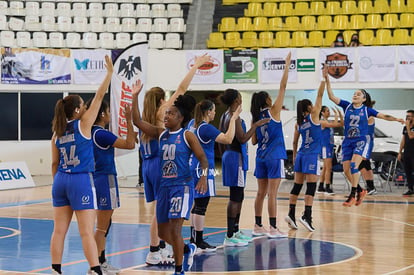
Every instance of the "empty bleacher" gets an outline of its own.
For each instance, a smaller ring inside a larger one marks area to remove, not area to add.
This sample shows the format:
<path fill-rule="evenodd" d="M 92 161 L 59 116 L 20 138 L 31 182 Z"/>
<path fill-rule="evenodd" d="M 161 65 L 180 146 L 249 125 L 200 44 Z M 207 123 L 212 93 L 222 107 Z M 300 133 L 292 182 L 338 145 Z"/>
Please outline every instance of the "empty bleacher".
<path fill-rule="evenodd" d="M 111 1 L 103 0 L 12 0 L 8 1 L 0 1 L 0 46 L 15 47 L 91 48 L 124 48 L 135 42 L 148 41 L 150 46 L 157 48 L 169 48 L 178 49 L 182 48 L 188 10 L 193 0 L 115 0 Z M 156 43 L 152 40 L 156 38 Z"/>
<path fill-rule="evenodd" d="M 250 48 L 273 47 L 329 47 L 338 32 L 344 32 L 346 44 L 352 33 L 358 33 L 361 41 L 365 46 L 384 45 L 407 45 L 414 44 L 413 30 L 414 24 L 414 0 L 360 0 L 328 1 L 298 0 L 294 1 L 284 0 L 217 0 L 213 24 L 213 31 L 207 41 L 207 48 Z M 240 37 L 240 43 L 234 43 L 235 37 Z M 232 39 L 228 44 L 227 39 Z M 242 41 L 248 39 L 248 43 Z"/>

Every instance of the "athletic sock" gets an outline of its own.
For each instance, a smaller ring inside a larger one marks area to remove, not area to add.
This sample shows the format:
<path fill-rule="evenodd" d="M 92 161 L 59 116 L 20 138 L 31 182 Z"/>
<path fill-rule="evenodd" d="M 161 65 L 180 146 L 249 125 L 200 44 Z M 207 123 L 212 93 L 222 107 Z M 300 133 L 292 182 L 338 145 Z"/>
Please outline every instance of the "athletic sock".
<path fill-rule="evenodd" d="M 262 216 L 255 216 L 255 224 L 261 227 L 262 225 Z"/>
<path fill-rule="evenodd" d="M 271 227 L 276 228 L 276 217 L 270 217 L 269 220 L 270 226 L 273 226 Z"/>
<path fill-rule="evenodd" d="M 62 274 L 61 268 L 61 264 L 52 264 L 52 269 L 60 274 Z"/>
<path fill-rule="evenodd" d="M 289 204 L 289 211 L 288 215 L 291 217 L 295 217 L 295 213 L 296 205 L 294 204 Z"/>
<path fill-rule="evenodd" d="M 99 263 L 102 264 L 106 261 L 105 251 L 104 249 L 101 253 L 101 255 L 99 257 Z"/>

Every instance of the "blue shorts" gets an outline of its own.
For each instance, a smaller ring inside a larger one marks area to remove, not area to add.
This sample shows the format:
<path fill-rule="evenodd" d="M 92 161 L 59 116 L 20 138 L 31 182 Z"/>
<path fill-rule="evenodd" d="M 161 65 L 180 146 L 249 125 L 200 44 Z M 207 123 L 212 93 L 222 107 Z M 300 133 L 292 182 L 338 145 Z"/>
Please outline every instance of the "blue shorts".
<path fill-rule="evenodd" d="M 153 157 L 155 158 L 144 159 L 142 163 L 142 172 L 144 184 L 144 190 L 146 201 L 147 202 L 151 202 L 155 200 L 157 200 L 157 195 L 159 191 L 160 179 L 160 161 L 159 157 Z"/>
<path fill-rule="evenodd" d="M 229 150 L 225 151 L 222 157 L 222 173 L 223 173 L 222 177 L 224 186 L 235 187 L 245 187 L 246 183 L 246 171 L 242 169 L 242 158 L 241 153 L 234 151 Z"/>
<path fill-rule="evenodd" d="M 258 160 L 256 157 L 256 166 L 254 174 L 256 178 L 261 179 L 269 178 L 270 179 L 285 178 L 284 161 L 283 159 L 277 159 L 269 161 Z"/>
<path fill-rule="evenodd" d="M 55 175 L 52 188 L 52 199 L 54 207 L 69 206 L 74 210 L 97 209 L 97 205 L 96 194 L 93 177 L 92 173 L 64 173 L 58 171 Z"/>
<path fill-rule="evenodd" d="M 333 145 L 329 145 L 327 146 L 322 146 L 321 155 L 322 159 L 324 159 L 333 158 L 334 148 L 334 146 Z"/>
<path fill-rule="evenodd" d="M 296 156 L 296 159 L 294 165 L 294 172 L 299 172 L 305 174 L 309 174 L 320 175 L 320 173 L 319 154 L 314 153 L 312 154 L 303 154 L 299 152 L 298 152 Z"/>
<path fill-rule="evenodd" d="M 368 154 L 370 143 L 370 137 L 368 136 L 361 136 L 363 137 L 351 138 L 346 138 L 343 140 L 342 147 L 342 161 L 348 161 L 352 159 L 352 155 L 356 154 L 360 155 L 364 158 L 368 158 Z"/>
<path fill-rule="evenodd" d="M 189 185 L 180 185 L 165 187 L 161 187 L 159 190 L 157 203 L 156 208 L 156 215 L 158 224 L 165 223 L 169 222 L 170 219 L 174 219 L 183 218 L 187 220 L 189 219 L 194 199 L 194 189 L 191 184 Z"/>
<path fill-rule="evenodd" d="M 216 196 L 215 187 L 215 169 L 210 167 L 208 172 L 207 179 L 207 192 L 203 194 L 201 194 L 196 191 L 194 193 L 194 198 L 196 198 L 211 197 Z M 201 176 L 201 171 L 203 170 L 199 167 L 199 163 L 197 160 L 191 167 L 192 175 L 194 183 L 194 187 L 196 186 Z"/>
<path fill-rule="evenodd" d="M 110 174 L 109 175 L 105 174 L 95 174 L 94 177 L 98 207 L 99 210 L 111 210 L 119 208 L 120 204 L 118 184 L 116 175 Z"/>

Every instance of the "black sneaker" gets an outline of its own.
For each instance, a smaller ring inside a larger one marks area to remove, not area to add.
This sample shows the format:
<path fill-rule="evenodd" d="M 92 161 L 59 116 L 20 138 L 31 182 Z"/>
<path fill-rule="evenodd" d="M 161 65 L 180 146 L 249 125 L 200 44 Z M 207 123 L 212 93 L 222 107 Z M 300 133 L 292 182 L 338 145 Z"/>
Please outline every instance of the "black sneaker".
<path fill-rule="evenodd" d="M 300 219 L 300 221 L 304 227 L 305 226 L 310 232 L 312 232 L 316 229 L 312 226 L 312 217 L 307 217 L 303 215 Z"/>
<path fill-rule="evenodd" d="M 316 193 L 324 193 L 325 191 L 325 190 L 324 186 L 320 185 L 317 190 Z"/>
<path fill-rule="evenodd" d="M 366 190 L 369 192 L 366 194 L 370 195 L 374 195 L 378 193 L 377 192 L 376 188 L 374 188 Z"/>
<path fill-rule="evenodd" d="M 409 196 L 414 195 L 414 191 L 408 190 L 407 192 L 403 193 L 403 196 Z"/>
<path fill-rule="evenodd" d="M 333 190 L 329 187 L 326 187 L 325 190 L 325 194 L 328 195 L 334 195 L 335 194 Z"/>
<path fill-rule="evenodd" d="M 197 250 L 200 252 L 215 252 L 217 249 L 217 247 L 215 246 L 210 245 L 210 244 L 203 240 L 195 245 L 197 245 Z"/>

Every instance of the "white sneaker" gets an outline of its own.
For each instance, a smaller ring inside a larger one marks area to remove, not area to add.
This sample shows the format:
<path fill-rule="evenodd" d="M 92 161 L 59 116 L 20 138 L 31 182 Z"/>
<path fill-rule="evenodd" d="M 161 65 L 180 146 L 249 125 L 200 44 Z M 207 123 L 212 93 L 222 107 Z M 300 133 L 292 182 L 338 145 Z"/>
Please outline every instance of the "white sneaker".
<path fill-rule="evenodd" d="M 162 264 L 163 259 L 160 251 L 155 251 L 157 252 L 149 252 L 147 255 L 146 260 L 146 264 L 149 265 L 158 265 Z"/>
<path fill-rule="evenodd" d="M 286 216 L 285 219 L 285 220 L 288 224 L 288 226 L 292 229 L 293 229 L 297 230 L 298 228 L 296 223 L 290 216 Z"/>
<path fill-rule="evenodd" d="M 275 228 L 272 226 L 270 226 L 270 229 L 268 233 L 267 234 L 268 238 L 284 238 L 289 236 L 286 233 L 282 232 L 277 228 Z"/>
<path fill-rule="evenodd" d="M 59 273 L 53 269 L 52 270 L 52 275 L 62 275 L 63 273 L 64 272 L 60 273 Z"/>
<path fill-rule="evenodd" d="M 101 264 L 101 268 L 103 272 L 105 272 L 109 274 L 116 274 L 120 273 L 121 270 L 118 268 L 111 265 L 106 261 L 105 262 Z"/>
<path fill-rule="evenodd" d="M 269 232 L 264 226 L 260 226 L 256 224 L 255 223 L 254 228 L 252 232 L 252 236 L 262 236 L 268 234 Z"/>
<path fill-rule="evenodd" d="M 234 235 L 230 238 L 226 235 L 224 240 L 223 245 L 229 247 L 234 246 L 232 247 L 246 246 L 248 245 L 248 241 L 244 241 L 240 239 L 235 237 L 235 235 Z"/>
<path fill-rule="evenodd" d="M 174 265 L 175 262 L 173 253 L 167 248 L 163 248 L 159 250 L 162 258 L 162 263 L 165 265 Z"/>
<path fill-rule="evenodd" d="M 234 233 L 234 235 L 232 236 L 236 237 L 236 238 L 246 242 L 252 242 L 253 238 L 252 240 L 252 237 L 248 236 L 245 234 L 240 230 L 238 232 Z"/>

